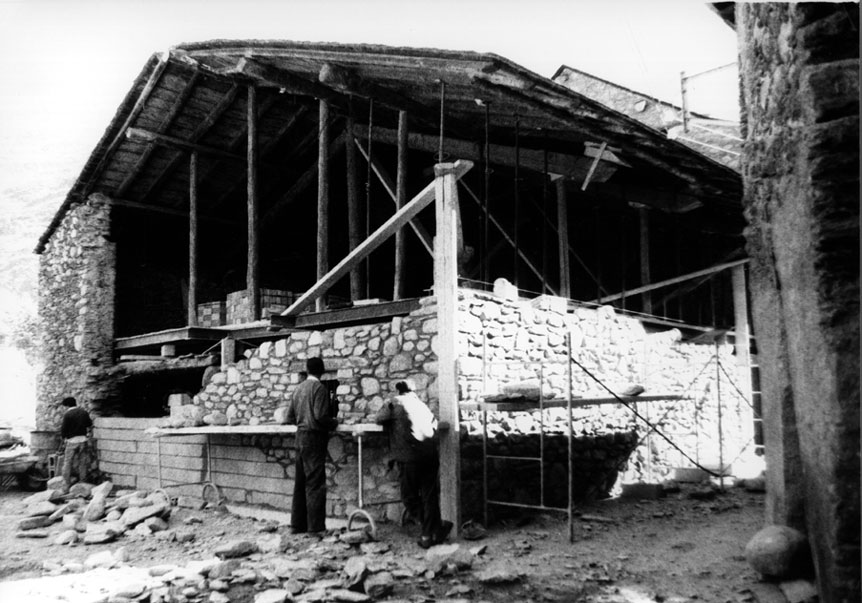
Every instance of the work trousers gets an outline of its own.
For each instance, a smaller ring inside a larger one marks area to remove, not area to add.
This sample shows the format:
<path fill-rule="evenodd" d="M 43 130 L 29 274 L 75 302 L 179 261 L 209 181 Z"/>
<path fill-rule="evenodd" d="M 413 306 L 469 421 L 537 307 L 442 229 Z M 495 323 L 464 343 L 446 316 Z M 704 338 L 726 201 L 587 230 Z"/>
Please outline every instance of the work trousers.
<path fill-rule="evenodd" d="M 65 444 L 65 451 L 62 471 L 65 484 L 67 488 L 71 486 L 71 478 L 73 466 L 77 465 L 77 472 L 79 481 L 86 481 L 89 463 L 88 444 L 87 440 L 76 442 L 67 440 Z"/>
<path fill-rule="evenodd" d="M 325 530 L 326 498 L 326 486 L 325 463 L 329 436 L 328 432 L 307 431 L 303 430 L 296 433 L 296 465 L 291 518 L 291 526 L 294 532 L 319 532 Z"/>
<path fill-rule="evenodd" d="M 436 451 L 432 454 L 424 454 L 411 461 L 398 461 L 402 501 L 410 515 L 419 521 L 421 526 L 421 533 L 423 537 L 434 538 L 438 535 L 441 525 L 441 517 L 439 503 L 439 482 L 438 475 L 439 463 Z"/>

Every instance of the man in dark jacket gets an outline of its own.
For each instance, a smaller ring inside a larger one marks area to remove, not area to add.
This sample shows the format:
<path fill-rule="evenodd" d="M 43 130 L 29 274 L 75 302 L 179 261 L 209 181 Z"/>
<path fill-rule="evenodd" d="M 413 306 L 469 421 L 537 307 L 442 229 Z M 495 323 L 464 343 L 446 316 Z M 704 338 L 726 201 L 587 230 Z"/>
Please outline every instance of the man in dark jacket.
<path fill-rule="evenodd" d="M 85 481 L 87 476 L 89 461 L 87 451 L 89 430 L 93 427 L 92 421 L 87 411 L 77 406 L 76 399 L 72 397 L 66 397 L 60 404 L 68 408 L 63 417 L 61 425 L 61 436 L 65 443 L 65 450 L 63 468 L 64 489 L 68 490 L 71 485 L 71 477 L 73 465 L 77 459 L 77 471 L 79 481 Z"/>
<path fill-rule="evenodd" d="M 288 409 L 286 423 L 297 425 L 295 482 L 292 502 L 291 525 L 293 533 L 319 533 L 325 531 L 326 493 L 325 463 L 329 436 L 337 425 L 336 415 L 337 410 L 332 407 L 329 390 L 319 381 L 325 370 L 321 357 L 308 358 L 306 365 L 308 377 L 298 385 L 294 391 Z"/>
<path fill-rule="evenodd" d="M 439 502 L 437 431 L 437 422 L 427 405 L 415 394 L 413 384 L 409 379 L 394 384 L 398 394 L 379 411 L 375 418 L 376 422 L 388 426 L 390 430 L 390 449 L 392 457 L 398 466 L 402 499 L 409 515 L 420 521 L 422 533 L 418 543 L 424 549 L 444 541 L 454 524 L 441 520 Z"/>

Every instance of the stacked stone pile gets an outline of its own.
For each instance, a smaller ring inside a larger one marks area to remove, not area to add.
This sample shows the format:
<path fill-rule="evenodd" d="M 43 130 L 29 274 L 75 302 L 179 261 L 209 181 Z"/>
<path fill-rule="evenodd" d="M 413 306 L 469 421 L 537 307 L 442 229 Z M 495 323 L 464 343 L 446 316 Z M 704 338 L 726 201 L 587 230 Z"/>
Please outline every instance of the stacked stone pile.
<path fill-rule="evenodd" d="M 135 574 L 133 579 L 110 585 L 110 601 L 145 600 L 155 603 L 187 601 L 207 601 L 211 603 L 226 603 L 232 600 L 253 600 L 257 603 L 268 603 L 332 601 L 365 602 L 388 598 L 399 583 L 403 586 L 440 578 L 448 580 L 459 576 L 487 583 L 498 583 L 520 579 L 521 575 L 510 571 L 501 574 L 498 568 L 484 567 L 482 556 L 486 547 L 479 546 L 469 549 L 457 544 L 445 544 L 432 547 L 421 556 L 397 555 L 387 543 L 373 541 L 367 531 L 334 531 L 322 539 L 287 535 L 277 524 L 261 523 L 257 539 L 225 541 L 212 549 L 209 557 L 180 565 L 166 564 L 153 566 Z M 115 551 L 105 550 L 91 555 L 83 562 L 44 561 L 43 568 L 47 575 L 82 572 L 96 568 L 122 568 L 128 566 L 129 556 L 124 548 Z"/>
<path fill-rule="evenodd" d="M 147 492 L 139 491 L 114 491 L 112 482 L 104 482 L 97 486 L 81 482 L 72 486 L 66 495 L 59 488 L 63 478 L 56 478 L 50 482 L 47 490 L 35 494 L 24 500 L 23 518 L 16 523 L 17 538 L 51 538 L 54 545 L 70 545 L 78 543 L 89 545 L 109 543 L 126 534 L 141 538 L 162 532 L 161 538 L 182 539 L 194 538 L 191 531 L 170 528 L 171 502 L 162 491 Z M 203 505 L 191 499 L 183 499 L 185 505 L 193 507 Z"/>

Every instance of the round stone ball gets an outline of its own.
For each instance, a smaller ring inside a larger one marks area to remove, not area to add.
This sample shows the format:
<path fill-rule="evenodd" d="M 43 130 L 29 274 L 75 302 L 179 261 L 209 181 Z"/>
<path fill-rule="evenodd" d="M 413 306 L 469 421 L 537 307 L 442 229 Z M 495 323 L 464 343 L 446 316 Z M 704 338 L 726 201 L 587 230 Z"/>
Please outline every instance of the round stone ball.
<path fill-rule="evenodd" d="M 787 526 L 771 525 L 762 529 L 753 536 L 746 546 L 745 551 L 746 558 L 750 565 L 763 576 L 776 579 L 797 577 L 806 556 L 808 548 L 806 537 L 801 532 Z"/>

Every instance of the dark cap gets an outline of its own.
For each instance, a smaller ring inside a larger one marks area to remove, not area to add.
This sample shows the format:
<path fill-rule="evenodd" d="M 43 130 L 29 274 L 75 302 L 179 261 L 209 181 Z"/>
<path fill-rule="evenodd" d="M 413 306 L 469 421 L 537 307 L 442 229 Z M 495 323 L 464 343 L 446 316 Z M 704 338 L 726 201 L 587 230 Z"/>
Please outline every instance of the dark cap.
<path fill-rule="evenodd" d="M 312 357 L 307 360 L 306 364 L 307 372 L 311 375 L 316 377 L 320 377 L 325 371 L 323 360 L 319 357 Z"/>
<path fill-rule="evenodd" d="M 61 403 L 64 406 L 69 407 L 73 407 L 77 405 L 76 399 L 75 398 L 70 396 L 63 399 Z"/>

